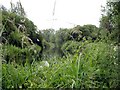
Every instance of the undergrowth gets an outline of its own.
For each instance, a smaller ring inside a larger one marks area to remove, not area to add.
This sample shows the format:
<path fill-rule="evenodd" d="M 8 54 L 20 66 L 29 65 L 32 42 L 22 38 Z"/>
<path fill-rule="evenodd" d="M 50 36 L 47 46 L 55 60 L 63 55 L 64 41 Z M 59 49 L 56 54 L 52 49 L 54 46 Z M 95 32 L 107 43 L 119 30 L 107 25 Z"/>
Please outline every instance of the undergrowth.
<path fill-rule="evenodd" d="M 4 63 L 2 66 L 2 88 L 82 88 L 80 89 L 89 88 L 115 88 L 119 86 L 119 82 L 118 75 L 119 71 L 118 64 L 118 50 L 117 46 L 114 46 L 114 45 L 101 42 L 90 43 L 86 45 L 83 51 L 74 55 L 67 55 L 67 57 L 60 58 L 54 57 L 49 59 L 45 59 L 48 61 L 49 65 L 49 67 L 44 67 L 46 66 L 41 67 L 41 61 L 36 61 L 31 64 L 26 63 L 25 66 L 19 65 L 15 63 L 9 64 L 10 63 L 6 64 Z"/>

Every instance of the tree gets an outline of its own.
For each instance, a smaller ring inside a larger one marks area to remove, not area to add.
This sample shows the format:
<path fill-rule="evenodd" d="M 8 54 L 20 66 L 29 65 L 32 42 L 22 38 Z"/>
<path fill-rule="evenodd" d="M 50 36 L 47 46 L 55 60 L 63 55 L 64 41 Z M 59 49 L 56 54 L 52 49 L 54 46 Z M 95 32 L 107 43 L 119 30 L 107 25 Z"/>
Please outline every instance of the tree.
<path fill-rule="evenodd" d="M 104 13 L 100 21 L 100 27 L 109 31 L 109 33 L 110 39 L 118 42 L 118 38 L 120 37 L 120 33 L 119 35 L 120 31 L 119 28 L 120 30 L 120 17 L 119 19 L 120 15 L 120 1 L 115 1 L 117 2 L 113 1 L 107 1 L 105 11 L 104 9 L 105 15 Z"/>
<path fill-rule="evenodd" d="M 25 63 L 28 59 L 28 62 L 32 62 L 34 60 L 40 60 L 40 58 L 42 54 L 43 47 L 42 40 L 42 36 L 40 31 L 38 32 L 37 33 L 37 28 L 32 21 L 27 18 L 24 14 L 22 14 L 22 11 L 19 11 L 19 8 L 17 12 L 12 12 L 18 7 L 13 7 L 15 8 L 11 8 L 13 9 L 9 11 L 3 8 L 2 10 L 1 8 L 2 12 L 2 23 L 3 25 L 1 37 L 2 41 L 3 49 L 4 54 L 3 52 L 4 59 L 11 62 L 16 61 L 14 62 L 20 63 L 22 59 L 24 62 Z M 20 12 L 21 12 L 21 13 L 17 13 Z"/>
<path fill-rule="evenodd" d="M 74 40 L 79 41 L 83 40 L 83 37 L 88 40 L 91 38 L 92 40 L 96 40 L 97 36 L 98 37 L 99 30 L 95 25 L 87 24 L 89 25 L 79 26 L 79 25 L 75 27 L 71 30 L 71 35 Z"/>
<path fill-rule="evenodd" d="M 81 29 L 82 27 L 78 25 L 72 29 L 71 32 L 71 40 L 74 40 L 78 41 L 82 40 L 82 33 Z"/>

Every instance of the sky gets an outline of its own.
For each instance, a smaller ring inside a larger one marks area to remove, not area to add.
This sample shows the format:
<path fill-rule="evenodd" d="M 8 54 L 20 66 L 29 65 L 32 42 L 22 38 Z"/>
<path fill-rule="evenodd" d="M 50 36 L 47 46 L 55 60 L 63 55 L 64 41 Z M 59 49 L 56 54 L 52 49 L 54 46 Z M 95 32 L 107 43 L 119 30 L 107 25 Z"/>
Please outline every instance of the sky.
<path fill-rule="evenodd" d="M 105 6 L 106 2 L 106 0 L 56 0 L 55 10 L 53 15 L 54 4 L 55 0 L 20 0 L 23 6 L 28 18 L 33 21 L 36 26 L 37 26 L 39 30 L 52 28 L 58 30 L 56 29 L 63 28 L 71 28 L 77 25 L 82 25 L 80 26 L 87 24 L 92 24 L 97 26 L 98 28 L 99 24 L 99 20 L 101 16 L 101 5 L 104 6 Z M 5 6 L 6 8 L 10 8 L 10 2 L 11 0 L 0 0 L 1 4 Z M 13 4 L 19 0 L 12 0 Z"/>

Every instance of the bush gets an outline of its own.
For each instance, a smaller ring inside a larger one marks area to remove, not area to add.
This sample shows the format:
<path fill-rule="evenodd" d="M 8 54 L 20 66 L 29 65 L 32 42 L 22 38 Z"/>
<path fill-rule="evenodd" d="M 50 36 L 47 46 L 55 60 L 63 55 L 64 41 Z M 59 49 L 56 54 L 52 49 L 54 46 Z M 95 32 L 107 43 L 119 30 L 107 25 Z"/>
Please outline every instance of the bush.
<path fill-rule="evenodd" d="M 119 86 L 118 74 L 119 72 L 117 58 L 118 60 L 117 54 L 117 50 L 118 50 L 115 46 L 107 44 L 108 43 L 99 42 L 97 43 L 92 43 L 86 44 L 84 49 L 80 55 L 76 54 L 72 56 L 72 55 L 66 57 L 60 58 L 55 57 L 50 59 L 51 58 L 48 59 L 49 67 L 41 67 L 41 61 L 35 62 L 31 65 L 26 64 L 24 67 L 23 67 L 19 65 L 15 69 L 14 65 L 8 64 L 3 64 L 2 70 L 3 74 L 3 87 L 9 87 L 7 88 L 13 87 L 17 87 L 21 86 L 23 88 L 68 88 L 82 88 L 80 89 L 89 88 L 115 88 Z M 18 77 L 19 74 L 19 79 Z"/>
<path fill-rule="evenodd" d="M 40 58 L 39 53 L 41 49 L 42 48 L 36 45 L 31 46 L 28 48 L 22 48 L 22 49 L 12 45 L 6 45 L 4 46 L 3 47 L 3 53 L 4 59 L 8 62 L 6 63 L 10 62 L 14 62 L 20 64 L 25 64 L 26 61 L 32 63 L 33 60 L 39 60 Z"/>

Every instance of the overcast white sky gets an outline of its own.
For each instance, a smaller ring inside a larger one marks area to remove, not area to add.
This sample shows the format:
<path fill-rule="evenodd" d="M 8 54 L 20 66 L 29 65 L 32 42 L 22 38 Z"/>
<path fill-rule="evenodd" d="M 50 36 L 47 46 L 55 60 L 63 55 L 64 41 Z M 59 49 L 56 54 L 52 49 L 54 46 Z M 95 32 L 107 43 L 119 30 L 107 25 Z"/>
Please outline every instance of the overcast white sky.
<path fill-rule="evenodd" d="M 54 18 L 52 15 L 53 11 L 54 3 L 55 0 L 21 0 L 21 2 L 26 12 L 28 18 L 33 21 L 36 26 L 37 24 L 38 29 L 43 29 L 52 28 L 56 29 L 63 28 L 70 28 L 74 26 L 74 24 L 78 25 L 91 24 L 98 26 L 99 26 L 99 19 L 101 16 L 101 5 L 105 6 L 106 0 L 56 0 L 56 5 Z M 10 7 L 10 2 L 11 0 L 0 0 L 1 4 L 8 8 Z M 19 1 L 17 0 L 12 0 L 14 2 Z M 52 20 L 55 19 L 57 20 Z"/>

